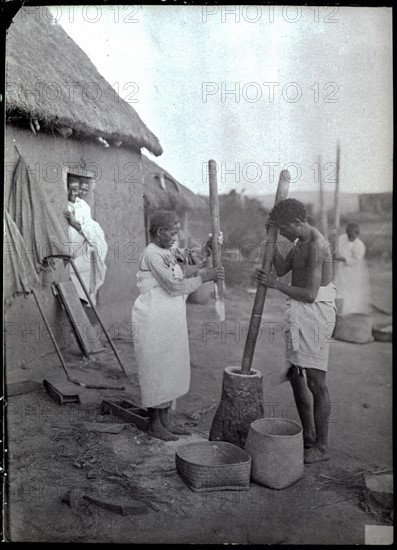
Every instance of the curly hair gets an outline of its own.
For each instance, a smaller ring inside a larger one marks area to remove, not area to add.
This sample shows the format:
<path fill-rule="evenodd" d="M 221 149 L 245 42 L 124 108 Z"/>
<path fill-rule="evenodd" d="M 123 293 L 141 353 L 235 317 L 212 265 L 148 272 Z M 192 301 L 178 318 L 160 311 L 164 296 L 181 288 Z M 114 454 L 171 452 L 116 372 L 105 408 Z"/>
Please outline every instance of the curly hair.
<path fill-rule="evenodd" d="M 166 229 L 170 229 L 179 222 L 176 212 L 172 211 L 162 210 L 158 210 L 151 216 L 150 223 L 150 227 L 149 232 L 151 237 L 155 236 L 159 228 Z"/>
<path fill-rule="evenodd" d="M 289 198 L 281 201 L 274 206 L 269 215 L 269 219 L 277 226 L 284 225 L 294 222 L 296 218 L 302 221 L 305 221 L 307 217 L 307 212 L 305 206 L 299 201 L 293 198 Z"/>

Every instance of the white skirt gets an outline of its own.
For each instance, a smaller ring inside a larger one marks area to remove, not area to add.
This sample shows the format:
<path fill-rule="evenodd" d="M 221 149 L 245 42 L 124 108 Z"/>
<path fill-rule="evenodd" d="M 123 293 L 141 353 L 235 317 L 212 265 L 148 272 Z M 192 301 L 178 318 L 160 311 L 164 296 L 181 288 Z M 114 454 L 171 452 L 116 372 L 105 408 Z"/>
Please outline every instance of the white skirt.
<path fill-rule="evenodd" d="M 173 297 L 161 287 L 157 286 L 141 294 L 136 300 L 132 310 L 132 318 L 135 334 L 134 342 L 143 407 L 155 407 L 166 402 L 175 400 L 189 391 L 190 383 L 190 360 L 185 297 L 179 296 Z"/>

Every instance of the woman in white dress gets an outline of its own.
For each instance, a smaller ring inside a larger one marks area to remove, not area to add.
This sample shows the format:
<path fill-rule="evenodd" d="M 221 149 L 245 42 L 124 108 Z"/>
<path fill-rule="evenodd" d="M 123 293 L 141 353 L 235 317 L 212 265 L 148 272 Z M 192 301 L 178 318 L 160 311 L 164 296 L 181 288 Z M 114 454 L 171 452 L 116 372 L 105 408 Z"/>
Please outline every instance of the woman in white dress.
<path fill-rule="evenodd" d="M 76 267 L 90 295 L 92 301 L 96 306 L 97 294 L 104 283 L 107 269 L 105 259 L 108 251 L 108 247 L 103 230 L 97 221 L 92 219 L 91 214 L 91 208 L 84 199 L 87 193 L 87 183 L 81 184 L 77 178 L 72 177 L 68 181 L 68 206 L 64 213 L 69 222 L 69 243 Z M 78 279 L 73 270 L 71 270 L 70 277 L 74 284 L 77 292 L 81 301 L 88 307 L 86 295 Z M 81 193 L 81 185 L 85 190 Z"/>
<path fill-rule="evenodd" d="M 359 225 L 354 222 L 349 222 L 346 227 L 346 234 L 340 236 L 338 240 L 338 248 L 334 258 L 337 262 L 334 280 L 337 292 L 336 299 L 339 300 L 338 313 L 344 316 L 352 314 L 370 314 L 370 293 L 369 274 L 365 258 L 366 248 L 364 244 L 359 237 Z"/>
<path fill-rule="evenodd" d="M 179 224 L 175 212 L 159 211 L 151 218 L 150 231 L 151 241 L 140 256 L 137 281 L 140 294 L 132 308 L 132 322 L 137 331 L 136 335 L 135 348 L 142 399 L 142 406 L 148 409 L 150 417 L 149 434 L 166 441 L 179 439 L 175 434 L 188 433 L 171 424 L 169 413 L 172 402 L 189 391 L 190 383 L 190 360 L 186 311 L 186 299 L 189 294 L 195 291 L 205 282 L 224 279 L 224 268 L 208 269 L 205 274 L 185 279 L 180 264 L 199 264 L 203 262 L 198 249 L 179 249 L 174 246 L 178 236 Z"/>

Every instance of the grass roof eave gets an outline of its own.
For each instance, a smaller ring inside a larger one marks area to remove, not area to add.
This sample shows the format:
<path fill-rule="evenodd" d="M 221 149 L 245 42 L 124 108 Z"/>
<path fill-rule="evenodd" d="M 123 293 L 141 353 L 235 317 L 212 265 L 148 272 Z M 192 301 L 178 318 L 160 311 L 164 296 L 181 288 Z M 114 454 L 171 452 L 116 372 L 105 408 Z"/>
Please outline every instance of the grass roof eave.
<path fill-rule="evenodd" d="M 206 201 L 194 193 L 180 183 L 165 170 L 142 154 L 142 173 L 144 188 L 144 194 L 151 209 L 190 210 L 206 207 Z M 161 186 L 159 175 L 161 172 L 164 176 L 165 190 Z"/>
<path fill-rule="evenodd" d="M 6 57 L 6 113 L 20 112 L 25 113 L 27 117 L 45 121 L 49 125 L 65 125 L 80 133 L 105 137 L 119 136 L 123 141 L 132 142 L 140 148 L 144 147 L 158 157 L 163 151 L 158 139 L 145 125 L 134 108 L 120 97 L 112 87 L 99 73 L 88 57 L 67 34 L 59 24 L 49 22 L 44 17 L 36 21 L 34 17 L 27 15 L 23 23 L 19 12 L 7 32 Z"/>

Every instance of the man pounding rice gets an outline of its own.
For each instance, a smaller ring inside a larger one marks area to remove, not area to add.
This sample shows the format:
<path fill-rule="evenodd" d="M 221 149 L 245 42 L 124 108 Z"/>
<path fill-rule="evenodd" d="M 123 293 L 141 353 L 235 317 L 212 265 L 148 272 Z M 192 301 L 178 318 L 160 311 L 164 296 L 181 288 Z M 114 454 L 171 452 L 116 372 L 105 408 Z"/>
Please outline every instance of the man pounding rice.
<path fill-rule="evenodd" d="M 330 244 L 318 230 L 307 223 L 307 214 L 304 205 L 295 199 L 286 199 L 279 202 L 270 212 L 268 225 L 273 225 L 280 230 L 280 234 L 292 242 L 297 241 L 285 258 L 276 246 L 273 262 L 277 278 L 274 274 L 258 270 L 257 281 L 264 286 L 277 289 L 287 295 L 288 308 L 285 315 L 287 372 L 286 376 L 292 387 L 296 404 L 302 424 L 305 450 L 304 463 L 313 463 L 329 459 L 328 444 L 328 420 L 330 412 L 330 400 L 326 380 L 326 374 L 328 366 L 329 342 L 335 324 L 336 314 L 335 300 L 336 290 L 332 282 L 332 257 Z M 291 286 L 277 279 L 292 271 Z M 313 407 L 311 402 L 311 393 L 313 397 Z"/>

